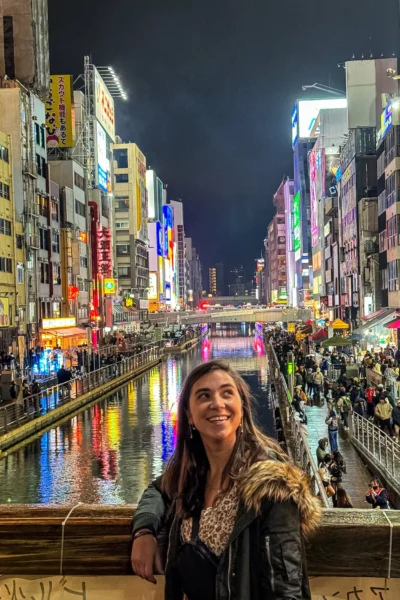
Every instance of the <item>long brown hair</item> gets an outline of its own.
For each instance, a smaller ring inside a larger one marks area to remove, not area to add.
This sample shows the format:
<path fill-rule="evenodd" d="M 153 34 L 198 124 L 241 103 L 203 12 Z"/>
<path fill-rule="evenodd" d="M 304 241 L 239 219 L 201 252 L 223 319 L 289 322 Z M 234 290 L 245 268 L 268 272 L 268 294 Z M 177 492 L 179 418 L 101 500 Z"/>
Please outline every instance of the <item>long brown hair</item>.
<path fill-rule="evenodd" d="M 337 491 L 337 508 L 353 508 L 351 500 L 344 488 L 338 488 Z"/>
<path fill-rule="evenodd" d="M 277 442 L 263 434 L 255 425 L 252 417 L 251 404 L 252 399 L 249 387 L 236 371 L 231 368 L 227 362 L 215 360 L 201 364 L 191 372 L 185 381 L 181 391 L 178 409 L 178 430 L 176 448 L 167 466 L 162 478 L 162 485 L 163 491 L 174 503 L 178 516 L 183 517 L 193 514 L 198 514 L 202 508 L 209 464 L 201 436 L 197 430 L 191 431 L 188 416 L 191 391 L 195 383 L 202 377 L 214 371 L 220 370 L 226 373 L 233 379 L 242 401 L 243 424 L 241 430 L 237 430 L 237 437 L 235 445 L 222 477 L 222 489 L 227 492 L 239 477 L 240 471 L 244 474 L 248 467 L 255 462 L 268 459 L 274 459 L 282 462 L 289 460 Z"/>

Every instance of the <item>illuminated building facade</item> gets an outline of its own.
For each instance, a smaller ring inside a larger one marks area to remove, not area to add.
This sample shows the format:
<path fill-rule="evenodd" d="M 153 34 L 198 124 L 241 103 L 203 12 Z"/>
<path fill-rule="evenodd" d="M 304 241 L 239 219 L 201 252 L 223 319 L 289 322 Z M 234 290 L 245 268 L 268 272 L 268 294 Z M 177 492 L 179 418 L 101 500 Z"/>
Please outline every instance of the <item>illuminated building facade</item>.
<path fill-rule="evenodd" d="M 176 294 L 178 306 L 182 309 L 186 308 L 187 300 L 187 266 L 185 242 L 185 235 L 183 209 L 183 205 L 181 201 L 170 201 L 169 204 L 173 211 L 173 224 L 174 238 L 176 250 L 176 260 L 174 264 L 176 273 Z"/>
<path fill-rule="evenodd" d="M 274 195 L 273 200 L 276 212 L 267 230 L 268 248 L 267 256 L 268 264 L 266 271 L 268 280 L 263 287 L 267 289 L 267 297 L 266 299 L 268 303 L 287 303 L 287 286 L 286 263 L 286 231 L 285 208 L 285 199 L 284 190 L 286 181 L 284 179 Z M 263 271 L 265 269 L 263 264 Z"/>
<path fill-rule="evenodd" d="M 213 295 L 214 297 L 217 293 L 217 282 L 216 269 L 215 267 L 213 268 L 209 268 L 209 293 Z"/>
<path fill-rule="evenodd" d="M 25 256 L 22 223 L 15 218 L 14 195 L 12 164 L 12 149 L 10 136 L 0 131 L 0 351 L 8 352 L 10 347 L 16 356 L 22 340 L 22 349 L 26 330 L 25 313 Z"/>
<path fill-rule="evenodd" d="M 144 309 L 147 301 L 147 289 L 149 285 L 149 260 L 147 246 L 148 242 L 147 213 L 146 168 L 146 158 L 136 144 L 130 143 L 126 144 L 118 143 L 113 145 L 115 187 L 114 192 L 114 218 L 116 258 L 116 269 L 118 277 L 119 288 L 122 293 L 129 292 L 137 302 L 137 309 Z M 140 299 L 146 301 L 140 303 Z"/>

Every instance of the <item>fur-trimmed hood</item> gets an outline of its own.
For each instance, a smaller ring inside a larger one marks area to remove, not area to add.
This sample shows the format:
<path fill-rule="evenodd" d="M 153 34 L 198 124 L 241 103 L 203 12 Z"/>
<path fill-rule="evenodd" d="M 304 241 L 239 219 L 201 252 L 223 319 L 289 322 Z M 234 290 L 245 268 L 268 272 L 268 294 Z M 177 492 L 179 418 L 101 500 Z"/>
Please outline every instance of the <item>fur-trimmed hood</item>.
<path fill-rule="evenodd" d="M 322 513 L 322 507 L 320 501 L 311 494 L 307 475 L 297 467 L 288 462 L 280 462 L 273 460 L 265 460 L 252 465 L 240 482 L 240 494 L 246 509 L 259 513 L 264 500 L 271 500 L 275 502 L 284 502 L 290 500 L 294 501 L 299 509 L 302 533 L 306 536 L 310 535 L 317 527 Z"/>

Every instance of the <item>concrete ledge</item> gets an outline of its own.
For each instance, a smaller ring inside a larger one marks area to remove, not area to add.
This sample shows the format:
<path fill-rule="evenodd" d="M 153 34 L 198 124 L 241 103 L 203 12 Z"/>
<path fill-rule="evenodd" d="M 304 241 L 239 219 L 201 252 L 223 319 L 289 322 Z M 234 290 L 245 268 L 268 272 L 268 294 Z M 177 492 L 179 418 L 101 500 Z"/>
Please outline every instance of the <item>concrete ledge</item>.
<path fill-rule="evenodd" d="M 74 412 L 83 406 L 92 402 L 118 389 L 131 380 L 136 378 L 161 362 L 163 358 L 158 358 L 136 369 L 117 378 L 113 379 L 94 389 L 39 417 L 27 422 L 13 430 L 0 437 L 0 456 L 3 451 L 15 445 L 19 442 L 34 435 L 38 432 L 59 421 L 68 415 Z"/>

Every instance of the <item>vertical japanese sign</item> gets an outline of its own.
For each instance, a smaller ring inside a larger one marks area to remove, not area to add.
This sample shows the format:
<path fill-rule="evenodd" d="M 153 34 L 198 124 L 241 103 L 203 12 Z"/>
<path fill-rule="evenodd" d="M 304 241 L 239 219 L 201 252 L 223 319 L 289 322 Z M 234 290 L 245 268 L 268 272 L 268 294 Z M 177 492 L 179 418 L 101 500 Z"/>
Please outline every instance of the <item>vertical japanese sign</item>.
<path fill-rule="evenodd" d="M 147 229 L 148 215 L 148 205 L 146 183 L 146 158 L 137 146 L 135 146 L 136 162 L 136 200 L 137 222 L 137 235 L 138 239 L 145 243 L 148 239 Z"/>
<path fill-rule="evenodd" d="M 315 151 L 311 151 L 309 155 L 310 188 L 311 219 L 311 242 L 313 249 L 318 243 L 318 209 L 317 186 L 317 165 L 319 152 Z"/>
<path fill-rule="evenodd" d="M 292 210 L 293 236 L 293 250 L 295 254 L 295 261 L 298 261 L 301 257 L 301 224 L 300 201 L 300 192 L 298 192 L 293 199 Z"/>
<path fill-rule="evenodd" d="M 73 147 L 74 143 L 73 112 L 73 100 L 72 75 L 53 75 L 50 79 L 50 90 L 45 105 L 46 112 L 47 148 L 68 148 Z"/>

